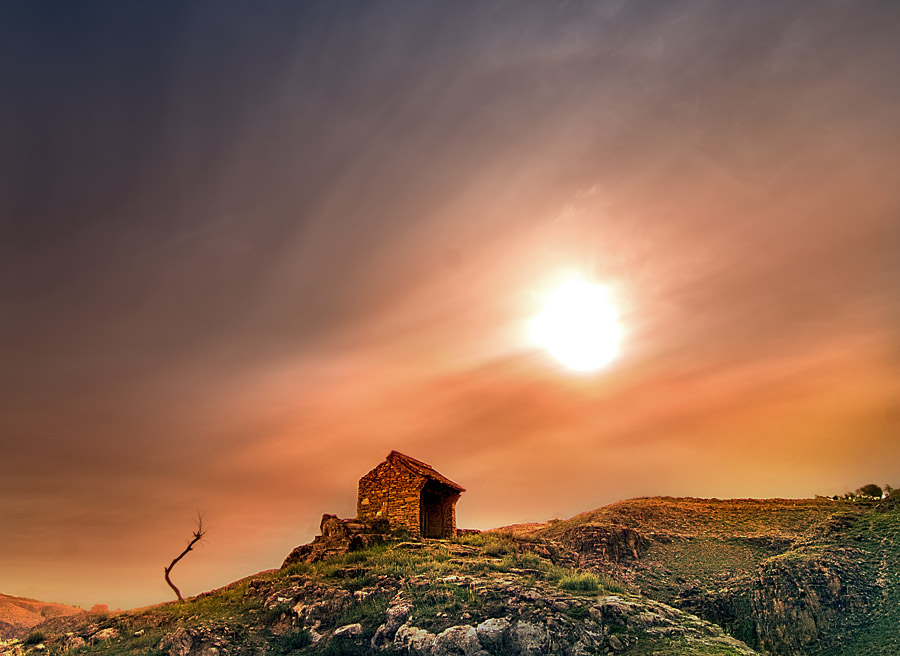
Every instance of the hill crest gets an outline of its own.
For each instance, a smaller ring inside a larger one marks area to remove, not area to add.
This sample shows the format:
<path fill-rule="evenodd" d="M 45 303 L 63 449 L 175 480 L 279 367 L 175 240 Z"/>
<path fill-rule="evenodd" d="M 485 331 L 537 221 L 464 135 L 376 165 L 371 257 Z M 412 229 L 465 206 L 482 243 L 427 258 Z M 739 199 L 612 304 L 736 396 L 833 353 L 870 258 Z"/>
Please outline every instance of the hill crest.
<path fill-rule="evenodd" d="M 44 654 L 144 654 L 148 656 L 225 656 L 233 654 L 468 656 L 557 654 L 563 656 L 609 653 L 678 656 L 766 653 L 775 656 L 895 656 L 900 650 L 896 628 L 900 613 L 900 495 L 881 501 L 813 499 L 749 499 L 643 498 L 619 502 L 563 520 L 515 526 L 449 540 L 389 541 L 324 555 L 322 560 L 293 562 L 188 600 L 114 615 L 59 618 L 43 623 Z M 21 656 L 37 652 L 33 643 L 0 647 L 0 653 Z"/>
<path fill-rule="evenodd" d="M 86 612 L 82 609 L 58 603 L 40 601 L 33 599 L 8 595 L 0 593 L 0 638 L 10 638 L 21 637 L 31 628 L 51 618 L 80 614 Z"/>

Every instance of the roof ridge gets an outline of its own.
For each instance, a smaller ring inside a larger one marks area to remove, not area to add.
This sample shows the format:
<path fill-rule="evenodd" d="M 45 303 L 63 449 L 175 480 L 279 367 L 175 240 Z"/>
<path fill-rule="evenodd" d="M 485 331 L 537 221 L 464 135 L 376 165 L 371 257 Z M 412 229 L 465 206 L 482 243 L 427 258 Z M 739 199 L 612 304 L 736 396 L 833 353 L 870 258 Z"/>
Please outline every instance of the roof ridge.
<path fill-rule="evenodd" d="M 428 468 L 433 470 L 434 468 L 429 464 L 423 461 L 419 460 L 395 450 L 392 450 L 388 455 L 386 459 L 390 459 L 393 455 L 401 458 L 405 460 Z"/>
<path fill-rule="evenodd" d="M 431 465 L 401 453 L 393 449 L 388 455 L 386 459 L 387 462 L 395 461 L 416 475 L 429 478 L 461 492 L 466 491 L 463 487 L 436 471 Z"/>

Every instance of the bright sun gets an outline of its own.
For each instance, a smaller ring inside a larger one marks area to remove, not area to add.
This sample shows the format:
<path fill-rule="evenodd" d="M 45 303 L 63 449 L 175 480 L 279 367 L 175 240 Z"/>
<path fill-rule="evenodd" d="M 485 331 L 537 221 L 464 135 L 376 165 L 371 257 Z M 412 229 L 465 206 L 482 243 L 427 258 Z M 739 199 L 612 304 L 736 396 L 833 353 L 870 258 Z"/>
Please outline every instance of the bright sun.
<path fill-rule="evenodd" d="M 615 310 L 611 304 L 607 290 L 601 285 L 591 283 L 577 276 L 570 276 L 548 294 L 544 307 L 530 322 L 530 336 L 535 343 L 544 348 L 564 366 L 575 371 L 588 372 L 596 370 L 609 363 L 617 354 L 621 331 Z"/>

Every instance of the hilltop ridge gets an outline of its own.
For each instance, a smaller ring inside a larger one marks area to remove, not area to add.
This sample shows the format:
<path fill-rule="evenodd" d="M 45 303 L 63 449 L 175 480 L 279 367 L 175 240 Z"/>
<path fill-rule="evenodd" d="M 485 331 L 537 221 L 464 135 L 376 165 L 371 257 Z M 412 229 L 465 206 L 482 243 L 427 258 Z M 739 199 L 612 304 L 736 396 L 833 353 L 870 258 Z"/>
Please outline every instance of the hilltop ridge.
<path fill-rule="evenodd" d="M 117 614 L 59 618 L 44 623 L 25 641 L 0 647 L 0 654 L 143 654 L 147 656 L 225 656 L 231 654 L 379 654 L 383 656 L 445 656 L 629 654 L 635 656 L 839 656 L 896 656 L 900 651 L 900 496 L 878 501 L 645 498 L 619 502 L 563 520 L 515 526 L 449 540 L 397 541 L 351 546 L 312 562 L 291 562 L 185 601 Z"/>
<path fill-rule="evenodd" d="M 724 627 L 731 635 L 764 652 L 775 654 L 883 654 L 893 656 L 900 652 L 897 606 L 900 596 L 900 512 L 900 498 L 896 494 L 887 499 L 706 499 L 663 497 L 626 500 L 577 515 L 571 519 L 506 527 L 513 535 L 554 541 L 576 553 L 578 566 L 602 573 L 632 585 L 644 595 L 695 613 Z"/>
<path fill-rule="evenodd" d="M 85 613 L 83 609 L 57 603 L 47 602 L 26 598 L 0 594 L 0 638 L 20 637 L 26 634 L 29 629 L 45 621 L 50 618 Z"/>
<path fill-rule="evenodd" d="M 556 654 L 570 656 L 605 653 L 623 653 L 644 656 L 660 652 L 677 656 L 754 656 L 755 652 L 720 628 L 691 614 L 634 593 L 613 580 L 566 565 L 567 556 L 545 541 L 519 540 L 504 534 L 481 534 L 446 540 L 384 543 L 313 562 L 298 562 L 278 570 L 267 571 L 185 601 L 130 612 L 48 622 L 24 643 L 8 645 L 0 654 L 20 656 L 31 653 L 169 656 L 221 656 L 225 654 L 380 654 L 384 656 L 471 656 Z"/>

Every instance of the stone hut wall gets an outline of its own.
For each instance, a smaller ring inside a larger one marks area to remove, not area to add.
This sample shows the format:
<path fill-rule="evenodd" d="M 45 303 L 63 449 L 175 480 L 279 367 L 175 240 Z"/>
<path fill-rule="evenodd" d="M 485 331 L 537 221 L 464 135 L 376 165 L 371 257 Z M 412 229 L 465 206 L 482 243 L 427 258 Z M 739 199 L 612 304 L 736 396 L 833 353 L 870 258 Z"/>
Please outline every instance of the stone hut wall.
<path fill-rule="evenodd" d="M 444 513 L 444 535 L 447 536 L 456 537 L 457 533 L 456 515 L 455 510 L 456 503 L 460 497 L 460 494 L 456 494 L 448 499 L 449 507 L 449 512 Z"/>
<path fill-rule="evenodd" d="M 420 493 L 426 482 L 424 478 L 413 473 L 404 467 L 396 465 L 389 461 L 385 461 L 360 479 L 357 509 L 357 518 L 372 521 L 379 519 L 386 519 L 392 527 L 405 527 L 415 537 L 420 537 Z"/>

